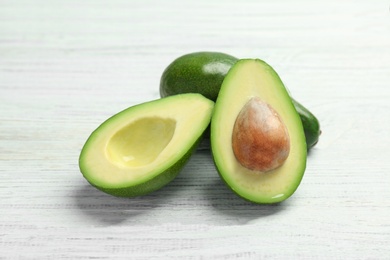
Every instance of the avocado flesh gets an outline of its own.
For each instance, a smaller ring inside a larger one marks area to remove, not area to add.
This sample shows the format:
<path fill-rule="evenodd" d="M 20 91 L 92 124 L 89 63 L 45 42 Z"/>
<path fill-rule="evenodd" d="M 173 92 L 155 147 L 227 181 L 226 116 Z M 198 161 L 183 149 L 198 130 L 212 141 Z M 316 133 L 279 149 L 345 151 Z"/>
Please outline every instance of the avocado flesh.
<path fill-rule="evenodd" d="M 114 196 L 131 197 L 147 194 L 164 186 L 174 179 L 185 164 L 201 138 L 210 121 L 214 103 L 199 94 L 183 94 L 152 101 L 131 107 L 111 117 L 98 127 L 90 136 L 82 149 L 79 160 L 80 170 L 89 183 L 101 190 Z"/>
<path fill-rule="evenodd" d="M 278 75 L 268 64 L 260 60 L 245 59 L 237 62 L 228 73 L 223 83 L 215 105 L 211 126 L 211 146 L 215 165 L 222 179 L 233 191 L 243 198 L 256 203 L 275 203 L 283 201 L 292 195 L 298 187 L 305 172 L 307 151 L 304 132 L 300 118 L 293 105 L 290 97 Z M 235 120 L 243 107 L 252 97 L 257 97 L 271 106 L 277 112 L 287 128 L 290 139 L 290 152 L 283 164 L 276 169 L 265 172 L 247 169 L 238 162 L 232 148 L 232 137 Z"/>

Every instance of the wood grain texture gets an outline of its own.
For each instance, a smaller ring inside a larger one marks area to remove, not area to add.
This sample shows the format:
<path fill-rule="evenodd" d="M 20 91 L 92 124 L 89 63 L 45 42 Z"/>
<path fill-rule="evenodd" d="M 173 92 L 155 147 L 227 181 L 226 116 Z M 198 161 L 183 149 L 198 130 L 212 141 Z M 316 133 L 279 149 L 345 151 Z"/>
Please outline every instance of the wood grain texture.
<path fill-rule="evenodd" d="M 301 0 L 290 3 L 286 1 L 164 1 L 52 1 L 2 0 L 0 4 L 0 259 L 74 259 L 78 258 L 131 259 L 390 259 L 390 134 L 390 51 L 390 14 L 388 1 L 333 1 L 317 2 Z M 161 72 L 175 58 L 183 54 L 201 50 L 221 51 L 240 57 L 257 57 L 265 60 L 274 67 L 295 98 L 311 110 L 320 120 L 323 133 L 317 146 L 310 152 L 305 177 L 297 192 L 287 202 L 272 206 L 253 205 L 237 197 L 221 182 L 213 165 L 209 151 L 197 151 L 176 180 L 161 190 L 143 197 L 132 199 L 115 198 L 95 190 L 82 177 L 78 168 L 79 152 L 87 137 L 103 120 L 129 106 L 159 98 L 158 88 Z"/>

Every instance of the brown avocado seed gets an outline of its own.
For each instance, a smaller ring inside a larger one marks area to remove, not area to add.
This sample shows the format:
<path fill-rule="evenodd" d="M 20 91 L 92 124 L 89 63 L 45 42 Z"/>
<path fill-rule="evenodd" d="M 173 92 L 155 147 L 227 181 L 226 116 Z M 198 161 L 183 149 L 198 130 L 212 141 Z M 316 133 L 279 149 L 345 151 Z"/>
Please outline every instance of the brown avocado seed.
<path fill-rule="evenodd" d="M 278 113 L 268 104 L 257 97 L 253 97 L 244 106 L 237 117 L 234 125 L 232 137 L 232 146 L 235 157 L 241 165 L 251 170 L 266 172 L 280 167 L 288 157 L 290 149 L 290 141 L 288 131 Z"/>

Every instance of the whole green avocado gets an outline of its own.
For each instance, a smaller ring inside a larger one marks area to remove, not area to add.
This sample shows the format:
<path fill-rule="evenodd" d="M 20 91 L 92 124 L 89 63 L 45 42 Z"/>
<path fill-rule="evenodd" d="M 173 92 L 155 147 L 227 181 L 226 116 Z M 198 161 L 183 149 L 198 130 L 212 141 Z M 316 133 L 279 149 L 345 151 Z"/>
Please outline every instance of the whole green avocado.
<path fill-rule="evenodd" d="M 208 52 L 196 52 L 183 55 L 174 60 L 164 71 L 160 80 L 160 96 L 163 97 L 186 93 L 199 93 L 211 100 L 216 101 L 223 81 L 229 70 L 239 59 L 226 53 L 218 52 Z M 318 141 L 321 133 L 319 121 L 310 111 L 297 101 L 291 98 L 294 106 L 300 116 L 304 130 L 308 149 L 312 148 Z"/>
<path fill-rule="evenodd" d="M 230 55 L 218 52 L 196 52 L 181 56 L 172 62 L 165 70 L 162 75 L 160 83 L 160 93 L 161 97 L 169 96 L 184 93 L 199 93 L 209 99 L 215 101 L 218 95 L 222 83 L 229 69 L 236 63 L 238 59 Z"/>

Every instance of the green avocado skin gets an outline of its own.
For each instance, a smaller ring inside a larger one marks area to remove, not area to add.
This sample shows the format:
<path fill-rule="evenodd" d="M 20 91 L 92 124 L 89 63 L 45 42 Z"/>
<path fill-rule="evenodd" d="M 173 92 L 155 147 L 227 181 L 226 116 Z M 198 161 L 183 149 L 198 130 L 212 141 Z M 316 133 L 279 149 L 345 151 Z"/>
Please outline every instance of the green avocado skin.
<path fill-rule="evenodd" d="M 160 84 L 160 93 L 161 97 L 169 96 L 184 93 L 199 93 L 209 99 L 215 101 L 218 95 L 222 83 L 229 69 L 235 64 L 238 59 L 230 55 L 218 52 L 197 52 L 184 55 L 173 61 L 164 71 L 161 77 Z"/>
<path fill-rule="evenodd" d="M 321 133 L 320 126 L 318 119 L 306 108 L 301 104 L 295 100 L 293 98 L 292 100 L 293 104 L 299 115 L 303 125 L 307 146 L 308 150 L 309 149 L 313 147 L 318 143 L 319 137 Z"/>
<path fill-rule="evenodd" d="M 160 96 L 165 97 L 178 94 L 187 93 L 199 93 L 215 102 L 218 96 L 219 91 L 223 81 L 229 70 L 239 59 L 227 54 L 219 52 L 194 52 L 182 56 L 174 60 L 164 71 L 161 77 L 160 84 Z M 297 101 L 291 98 L 294 105 L 301 119 L 303 126 L 307 144 L 309 150 L 317 144 L 321 133 L 319 121 L 310 111 Z M 210 134 L 206 131 L 205 138 Z"/>

